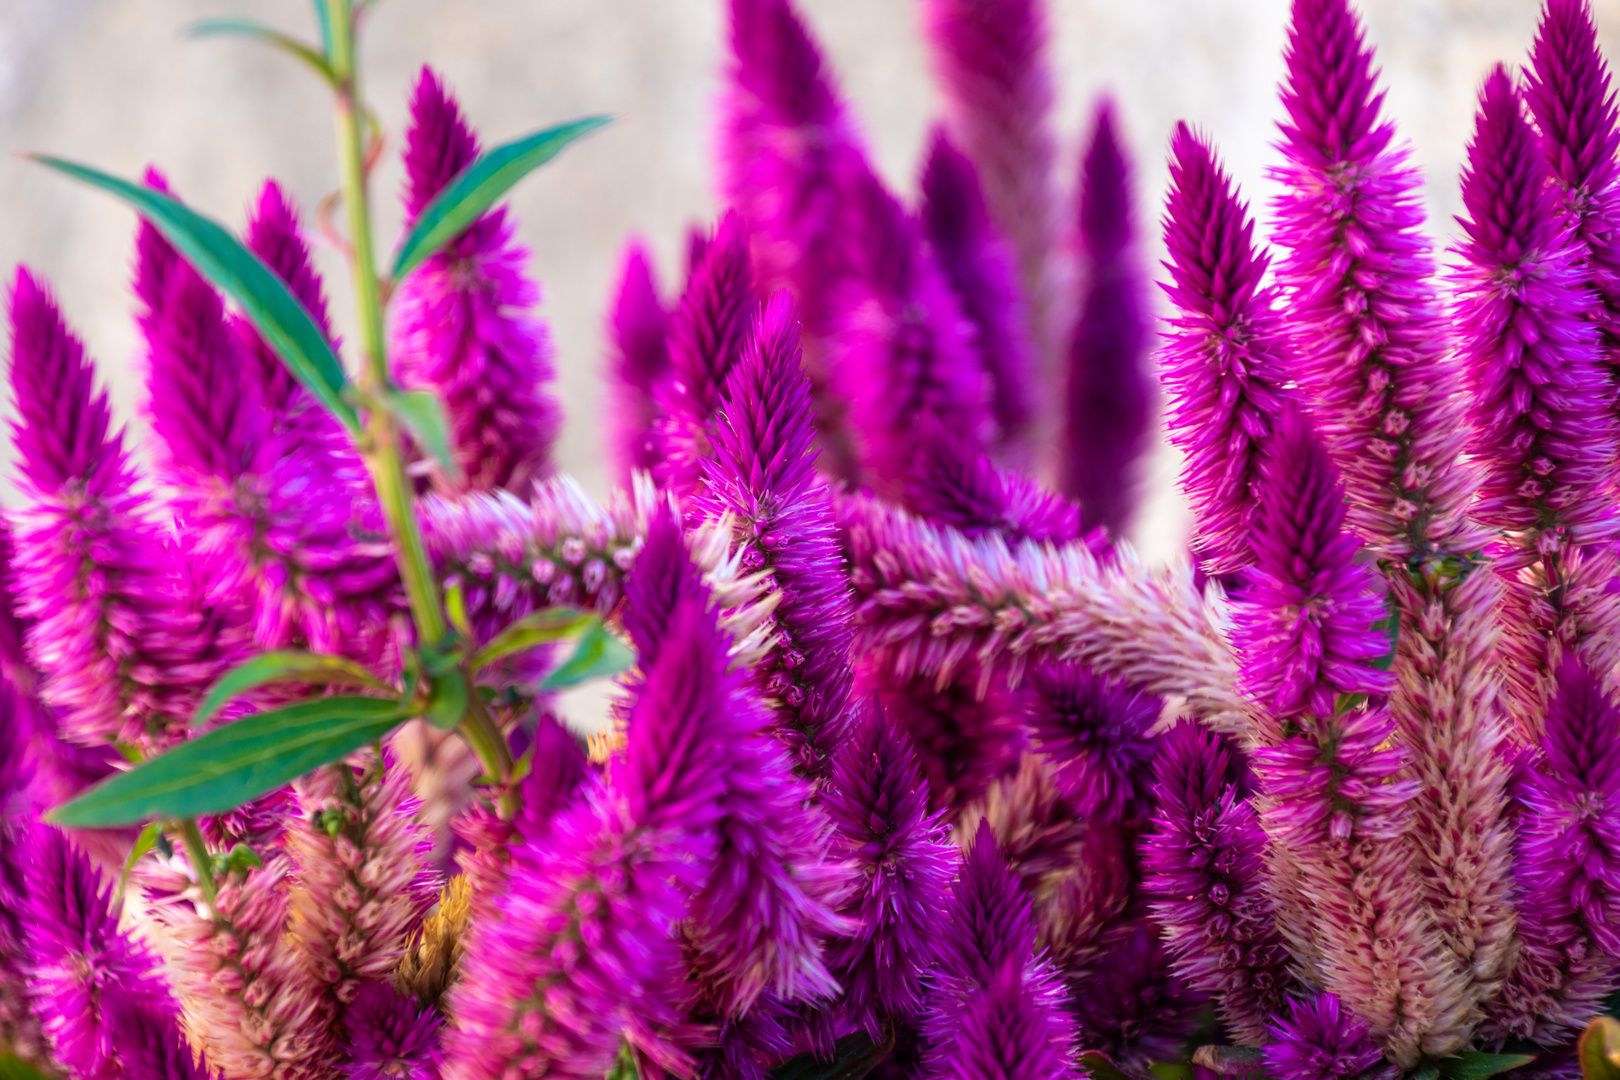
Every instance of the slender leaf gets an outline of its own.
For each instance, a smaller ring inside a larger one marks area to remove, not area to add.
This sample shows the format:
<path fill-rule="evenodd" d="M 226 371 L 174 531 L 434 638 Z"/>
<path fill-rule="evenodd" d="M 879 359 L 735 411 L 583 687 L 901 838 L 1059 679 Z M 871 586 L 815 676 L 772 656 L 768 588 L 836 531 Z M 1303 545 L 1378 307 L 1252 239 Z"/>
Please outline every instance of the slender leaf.
<path fill-rule="evenodd" d="M 229 810 L 382 737 L 406 716 L 397 702 L 369 697 L 328 697 L 308 700 L 247 717 L 204 734 L 128 772 L 116 775 L 47 815 L 59 825 L 96 828 L 132 824 L 158 817 L 187 818 Z"/>
<path fill-rule="evenodd" d="M 508 626 L 474 654 L 470 663 L 474 671 L 496 660 L 545 644 L 573 637 L 585 633 L 593 622 L 600 626 L 600 620 L 590 614 L 572 608 L 558 607 L 545 609 L 521 618 Z"/>
<path fill-rule="evenodd" d="M 1577 1056 L 1584 1080 L 1620 1080 L 1620 1021 L 1609 1015 L 1599 1015 L 1589 1023 L 1579 1038 L 1577 1045 Z"/>
<path fill-rule="evenodd" d="M 354 410 L 343 397 L 348 378 L 321 330 L 276 274 L 217 223 L 193 211 L 163 193 L 118 178 L 89 167 L 46 155 L 32 155 L 36 161 L 123 199 L 161 232 L 206 278 L 229 295 L 242 309 L 296 378 L 314 394 L 351 432 L 358 433 L 361 425 Z"/>
<path fill-rule="evenodd" d="M 503 145 L 480 156 L 425 207 L 400 247 L 393 268 L 394 279 L 402 279 L 421 263 L 472 224 L 522 178 L 557 155 L 569 143 L 609 122 L 611 117 L 593 116 L 560 125 Z"/>
<path fill-rule="evenodd" d="M 1080 1054 L 1078 1060 L 1083 1070 L 1094 1080 L 1144 1080 L 1139 1074 L 1125 1070 L 1101 1051 L 1087 1050 Z"/>
<path fill-rule="evenodd" d="M 435 393 L 423 391 L 391 391 L 381 396 L 381 401 L 409 432 L 418 445 L 434 458 L 452 481 L 459 481 L 462 475 L 461 468 L 452 450 L 447 418 L 442 404 Z"/>
<path fill-rule="evenodd" d="M 313 4 L 316 21 L 321 39 L 323 57 L 330 57 L 332 50 L 331 30 L 329 20 L 327 0 L 313 0 Z"/>
<path fill-rule="evenodd" d="M 605 1080 L 641 1080 L 638 1065 L 628 1045 L 621 1043 L 620 1049 L 613 1065 L 607 1073 Z"/>
<path fill-rule="evenodd" d="M 434 726 L 442 730 L 454 729 L 466 713 L 469 697 L 467 681 L 459 671 L 452 671 L 434 680 L 427 709 L 423 716 Z"/>
<path fill-rule="evenodd" d="M 198 708 L 192 724 L 200 726 L 228 701 L 252 689 L 271 684 L 296 683 L 361 687 L 389 695 L 396 694 L 396 689 L 379 680 L 358 664 L 341 657 L 292 651 L 279 651 L 259 655 L 236 667 L 218 680 Z"/>
<path fill-rule="evenodd" d="M 152 822 L 145 826 L 137 838 L 119 878 L 116 893 L 120 905 L 126 889 L 128 880 L 136 863 L 156 846 L 163 827 L 161 822 Z"/>
<path fill-rule="evenodd" d="M 592 621 L 585 629 L 571 658 L 551 672 L 540 684 L 540 689 L 551 690 L 566 688 L 592 679 L 613 676 L 635 664 L 636 656 L 632 649 L 608 631 L 599 621 Z"/>
<path fill-rule="evenodd" d="M 837 1040 L 831 1060 L 823 1060 L 809 1053 L 799 1055 L 789 1060 L 770 1072 L 771 1080 L 861 1080 L 886 1058 L 893 1047 L 893 1032 L 886 1032 L 882 1042 L 874 1041 L 866 1032 L 857 1032 Z"/>
<path fill-rule="evenodd" d="M 14 1054 L 4 1053 L 0 1055 L 0 1080 L 48 1080 L 48 1078 L 35 1067 Z"/>
<path fill-rule="evenodd" d="M 255 20 L 236 18 L 218 18 L 199 21 L 189 26 L 189 34 L 194 37 L 221 36 L 237 36 L 250 38 L 285 52 L 310 68 L 330 86 L 337 87 L 337 80 L 322 51 Z"/>
<path fill-rule="evenodd" d="M 1469 1051 L 1453 1057 L 1441 1059 L 1437 1062 L 1440 1076 L 1448 1080 L 1485 1080 L 1528 1064 L 1535 1060 L 1535 1055 L 1521 1054 L 1504 1054 Z"/>

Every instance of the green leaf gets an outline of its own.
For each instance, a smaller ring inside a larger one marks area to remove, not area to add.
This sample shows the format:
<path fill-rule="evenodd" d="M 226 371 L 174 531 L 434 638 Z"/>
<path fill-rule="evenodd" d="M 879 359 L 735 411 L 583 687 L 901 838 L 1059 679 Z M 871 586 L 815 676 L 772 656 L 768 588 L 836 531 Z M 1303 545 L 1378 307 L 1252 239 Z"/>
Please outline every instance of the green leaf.
<path fill-rule="evenodd" d="M 255 20 L 236 18 L 205 19 L 193 24 L 187 29 L 191 37 L 228 36 L 248 37 L 285 52 L 310 68 L 330 86 L 336 89 L 338 82 L 322 51 L 316 49 L 288 35 Z"/>
<path fill-rule="evenodd" d="M 838 1040 L 831 1060 L 820 1059 L 809 1053 L 798 1055 L 769 1072 L 772 1080 L 861 1080 L 886 1058 L 893 1047 L 893 1033 L 886 1030 L 884 1039 L 879 1043 L 864 1032 L 853 1033 Z"/>
<path fill-rule="evenodd" d="M 1373 662 L 1372 666 L 1382 671 L 1389 671 L 1397 655 L 1400 629 L 1400 616 L 1392 601 L 1386 599 L 1389 613 L 1386 618 L 1372 624 L 1372 629 L 1383 632 L 1388 640 L 1388 648 L 1384 656 Z"/>
<path fill-rule="evenodd" d="M 227 811 L 384 736 L 406 716 L 395 701 L 368 697 L 329 697 L 308 700 L 243 718 L 193 739 L 130 771 L 112 777 L 47 815 L 50 821 L 65 826 L 97 828 L 132 824 L 158 817 L 188 818 Z"/>
<path fill-rule="evenodd" d="M 571 658 L 551 672 L 540 684 L 542 691 L 566 688 L 595 678 L 612 676 L 631 667 L 637 661 L 634 651 L 612 634 L 598 621 L 592 621 L 585 629 Z"/>
<path fill-rule="evenodd" d="M 1535 1055 L 1519 1054 L 1502 1054 L 1468 1051 L 1453 1057 L 1441 1059 L 1437 1062 L 1440 1076 L 1448 1080 L 1485 1080 L 1528 1064 L 1535 1060 Z"/>
<path fill-rule="evenodd" d="M 0 1080 L 48 1080 L 48 1078 L 35 1067 L 14 1054 L 6 1053 L 0 1055 Z"/>
<path fill-rule="evenodd" d="M 295 651 L 280 651 L 261 654 L 243 663 L 219 679 L 199 706 L 193 721 L 194 726 L 202 725 L 229 700 L 251 689 L 271 684 L 296 683 L 361 687 L 390 695 L 396 692 L 394 688 L 376 678 L 360 665 L 341 657 Z"/>
<path fill-rule="evenodd" d="M 327 0 L 313 0 L 314 13 L 321 38 L 323 57 L 330 57 L 332 51 L 331 28 L 329 22 L 329 16 Z"/>
<path fill-rule="evenodd" d="M 1132 1072 L 1128 1072 L 1116 1064 L 1104 1053 L 1094 1050 L 1087 1050 L 1079 1055 L 1079 1064 L 1093 1080 L 1143 1080 L 1140 1076 Z"/>
<path fill-rule="evenodd" d="M 460 671 L 450 671 L 434 680 L 428 706 L 424 716 L 434 726 L 442 730 L 451 730 L 459 724 L 467 710 L 469 690 L 466 681 Z"/>
<path fill-rule="evenodd" d="M 278 276 L 221 226 L 161 192 L 114 177 L 93 168 L 45 155 L 31 155 L 36 161 L 121 198 L 158 229 L 211 283 L 225 291 L 241 308 L 290 370 L 353 434 L 361 431 L 357 414 L 344 398 L 347 376 L 319 327 Z"/>
<path fill-rule="evenodd" d="M 1577 1042 L 1577 1056 L 1584 1080 L 1617 1080 L 1620 1076 L 1620 1020 L 1608 1015 L 1599 1015 L 1588 1024 Z"/>
<path fill-rule="evenodd" d="M 621 1043 L 618 1054 L 613 1065 L 606 1075 L 605 1080 L 640 1080 L 640 1073 L 633 1054 L 627 1044 Z"/>
<path fill-rule="evenodd" d="M 560 125 L 503 145 L 480 156 L 425 207 L 398 250 L 393 269 L 394 280 L 400 280 L 441 247 L 461 233 L 527 174 L 550 160 L 570 143 L 609 122 L 611 117 L 593 116 Z"/>
<path fill-rule="evenodd" d="M 463 475 L 451 445 L 447 418 L 442 404 L 437 395 L 429 391 L 402 391 L 394 390 L 381 395 L 380 401 L 407 430 L 418 445 L 437 461 L 449 479 L 457 483 Z"/>
<path fill-rule="evenodd" d="M 471 660 L 471 668 L 475 670 L 504 657 L 545 644 L 577 636 L 587 632 L 591 623 L 600 626 L 600 620 L 593 615 L 571 608 L 558 607 L 544 609 L 519 619 L 508 626 L 475 653 Z"/>
<path fill-rule="evenodd" d="M 121 904 L 128 880 L 136 863 L 156 846 L 163 829 L 162 822 L 152 822 L 145 826 L 139 835 L 126 861 L 119 879 L 116 892 L 117 903 Z"/>

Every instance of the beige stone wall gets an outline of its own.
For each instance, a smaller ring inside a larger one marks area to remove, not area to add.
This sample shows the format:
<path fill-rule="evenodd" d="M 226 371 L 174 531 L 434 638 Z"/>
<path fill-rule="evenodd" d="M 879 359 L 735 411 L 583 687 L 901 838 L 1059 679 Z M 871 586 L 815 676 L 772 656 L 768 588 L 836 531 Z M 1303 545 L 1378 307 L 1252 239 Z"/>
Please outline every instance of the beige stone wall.
<path fill-rule="evenodd" d="M 336 183 L 328 103 L 313 79 L 286 59 L 246 43 L 184 40 L 182 27 L 203 16 L 250 15 L 308 33 L 311 7 L 300 0 L 0 0 L 0 159 L 0 271 L 23 260 L 49 277 L 104 368 L 121 413 L 139 425 L 128 275 L 133 217 L 114 203 L 8 155 L 19 148 L 48 150 L 131 175 L 156 162 L 191 203 L 237 223 L 263 176 L 276 175 L 311 207 Z M 621 119 L 522 185 L 513 201 L 546 296 L 569 418 L 559 453 L 563 467 L 600 492 L 607 482 L 597 457 L 603 313 L 623 237 L 641 232 L 657 250 L 669 288 L 685 226 L 713 214 L 710 124 L 721 56 L 722 0 L 381 0 L 364 46 L 370 93 L 393 135 L 403 127 L 406 88 L 424 60 L 445 74 L 486 139 L 499 141 L 574 115 L 607 110 Z M 1262 176 L 1271 154 L 1287 0 L 1051 0 L 1065 162 L 1071 163 L 1090 100 L 1104 87 L 1116 94 L 1140 158 L 1144 216 L 1155 221 L 1164 183 L 1163 148 L 1173 122 L 1185 117 L 1212 132 L 1252 199 L 1268 195 Z M 1469 132 L 1473 92 L 1494 61 L 1520 62 L 1533 35 L 1536 0 L 1361 0 L 1383 61 L 1390 105 L 1428 174 L 1437 236 L 1451 233 L 1456 171 Z M 887 178 L 909 194 L 918 150 L 937 104 L 916 30 L 914 0 L 799 0 L 827 47 Z M 1151 552 L 1178 547 L 1184 518 L 1173 490 L 1174 460 L 1160 453 L 1139 538 Z M 398 164 L 392 157 L 379 176 L 381 235 L 391 241 L 398 219 Z M 1612 54 L 1620 54 L 1620 0 L 1596 0 L 1597 13 Z M 342 323 L 348 294 L 335 256 L 320 255 Z"/>

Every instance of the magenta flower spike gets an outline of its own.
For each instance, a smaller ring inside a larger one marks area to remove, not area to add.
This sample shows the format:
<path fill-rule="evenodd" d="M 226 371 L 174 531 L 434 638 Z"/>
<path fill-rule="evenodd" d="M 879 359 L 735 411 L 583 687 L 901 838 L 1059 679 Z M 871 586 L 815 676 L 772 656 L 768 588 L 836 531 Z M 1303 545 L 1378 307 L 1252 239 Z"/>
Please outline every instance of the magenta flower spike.
<path fill-rule="evenodd" d="M 1458 461 L 1467 430 L 1457 394 L 1461 372 L 1448 352 L 1435 291 L 1433 258 L 1423 231 L 1420 176 L 1395 141 L 1395 127 L 1380 118 L 1382 95 L 1376 88 L 1372 51 L 1347 0 L 1294 0 L 1287 52 L 1288 73 L 1282 95 L 1288 119 L 1282 124 L 1284 165 L 1274 172 L 1286 189 L 1276 202 L 1276 243 L 1287 252 L 1276 275 L 1287 297 L 1296 358 L 1291 372 L 1304 392 L 1321 436 L 1345 478 L 1351 525 L 1363 541 L 1387 557 L 1400 559 L 1434 550 L 1465 553 L 1479 546 L 1464 516 L 1472 480 Z"/>
<path fill-rule="evenodd" d="M 827 482 L 814 470 L 814 409 L 809 381 L 801 369 L 797 310 L 786 293 L 777 293 L 759 312 L 737 362 L 722 387 L 713 438 L 713 460 L 705 465 L 703 507 L 711 515 L 734 513 L 745 550 L 742 565 L 750 572 L 769 569 L 783 596 L 773 615 L 779 641 L 757 673 L 756 682 L 761 695 L 775 703 L 779 732 L 802 776 L 823 777 L 849 726 L 851 601 L 847 580 L 842 572 Z"/>
<path fill-rule="evenodd" d="M 1061 217 L 1055 184 L 1055 141 L 1051 132 L 1052 76 L 1046 57 L 1048 32 L 1041 0 L 922 0 L 921 9 L 936 71 L 945 93 L 947 115 L 952 139 L 976 165 L 993 219 L 1015 249 L 1042 373 L 1055 377 L 1068 319 L 1062 294 Z"/>
<path fill-rule="evenodd" d="M 171 1007 L 167 1009 L 138 1000 L 119 999 L 108 1004 L 105 1020 L 108 1029 L 115 1032 L 116 1074 L 122 1080 L 216 1080 L 220 1075 L 208 1065 L 198 1061 L 196 1053 L 178 1027 Z"/>
<path fill-rule="evenodd" d="M 1049 761 L 1054 783 L 1076 815 L 1102 827 L 1142 821 L 1151 811 L 1151 765 L 1160 741 L 1148 733 L 1158 720 L 1164 704 L 1158 699 L 1076 663 L 1046 663 L 1031 670 L 1023 698 L 1032 747 Z"/>
<path fill-rule="evenodd" d="M 102 881 L 83 853 L 75 849 L 58 829 L 36 824 L 21 853 L 29 877 L 19 917 L 26 940 L 29 986 L 57 1062 L 75 1077 L 95 1078 L 117 1071 L 114 1062 L 124 1038 L 132 1033 L 115 1023 L 116 1009 L 141 1005 L 167 1024 L 169 1037 L 178 1041 L 177 1010 L 159 970 L 157 958 L 141 943 L 119 929 L 111 885 Z"/>
<path fill-rule="evenodd" d="M 972 1000 L 960 1019 L 948 1060 L 930 1075 L 953 1080 L 1069 1080 L 1082 1074 L 1073 1066 L 1067 1044 L 1073 1037 L 1063 1031 L 1064 1014 L 1054 1009 L 1040 986 L 1032 986 L 1021 961 L 1010 956 L 995 973 L 986 989 Z"/>
<path fill-rule="evenodd" d="M 658 415 L 653 389 L 669 373 L 669 315 L 659 296 L 651 256 L 643 242 L 636 241 L 626 246 L 607 332 L 611 347 L 608 369 L 608 405 L 606 415 L 609 451 L 621 483 L 627 482 L 633 470 L 650 470 L 659 459 L 653 428 Z"/>
<path fill-rule="evenodd" d="M 1230 778 L 1236 767 L 1235 752 L 1214 734 L 1184 720 L 1169 731 L 1156 763 L 1154 828 L 1144 843 L 1145 890 L 1153 899 L 1153 914 L 1175 963 L 1175 970 L 1193 989 L 1213 998 L 1232 1038 L 1241 1045 L 1258 1046 L 1267 1043 L 1267 1023 L 1283 1009 L 1285 995 L 1294 988 L 1289 956 L 1275 925 L 1273 900 L 1267 890 L 1264 861 L 1266 835 L 1244 794 Z"/>
<path fill-rule="evenodd" d="M 347 1059 L 340 1067 L 341 1074 L 350 1080 L 439 1080 L 441 1061 L 439 1034 L 445 1020 L 436 1011 L 399 992 L 386 981 L 370 981 L 361 985 L 345 1016 L 347 1035 Z"/>
<path fill-rule="evenodd" d="M 33 621 L 28 633 L 29 655 L 45 676 L 42 697 L 58 710 L 64 736 L 91 747 L 116 738 L 135 745 L 160 744 L 188 725 L 194 706 L 228 660 L 211 625 L 187 603 L 181 558 L 159 524 L 148 497 L 137 490 L 135 474 L 112 424 L 106 394 L 93 392 L 93 367 L 60 316 L 53 299 L 26 269 L 19 269 L 10 297 L 12 344 L 10 374 L 17 410 L 12 428 L 27 505 L 16 517 L 16 600 L 19 613 Z"/>
<path fill-rule="evenodd" d="M 860 928 L 854 934 L 836 939 L 828 950 L 829 965 L 844 989 L 844 1004 L 848 1021 L 877 1038 L 885 1020 L 915 1022 L 924 1002 L 924 979 L 936 947 L 938 913 L 948 901 L 950 882 L 961 859 L 939 812 L 929 813 L 927 788 L 908 741 L 880 706 L 866 705 L 854 733 L 840 746 L 823 800 L 836 829 L 833 854 L 853 866 L 857 885 L 839 911 Z"/>
<path fill-rule="evenodd" d="M 1485 1034 L 1494 1038 L 1526 1038 L 1550 1047 L 1573 1040 L 1620 982 L 1620 823 L 1604 810 L 1620 797 L 1620 712 L 1598 674 L 1582 659 L 1566 658 L 1560 667 L 1536 758 L 1524 771 L 1516 793 L 1521 804 L 1516 855 L 1519 955 L 1498 998 L 1490 1004 Z"/>
<path fill-rule="evenodd" d="M 682 500 L 697 494 L 707 458 L 711 455 L 715 413 L 726 377 L 740 357 L 758 306 L 747 237 L 740 217 L 734 211 L 726 213 L 691 274 L 685 290 L 670 321 L 668 335 L 669 371 L 653 391 L 660 416 L 656 428 L 657 460 L 653 467 L 654 479 Z"/>
<path fill-rule="evenodd" d="M 1136 910 L 1135 903 L 1129 915 L 1108 932 L 1118 942 L 1101 954 L 1083 974 L 1068 973 L 1074 1022 L 1083 1036 L 1085 1048 L 1100 1050 L 1119 1065 L 1144 1072 L 1154 1062 L 1176 1057 L 1182 1050 L 1205 1003 L 1203 995 L 1192 992 L 1172 970 L 1173 964 L 1158 924 Z"/>
<path fill-rule="evenodd" d="M 1277 1017 L 1270 1027 L 1270 1041 L 1264 1050 L 1266 1069 L 1278 1080 L 1379 1080 L 1396 1075 L 1396 1071 L 1386 1064 L 1378 1047 L 1371 1039 L 1367 1024 L 1344 1008 L 1334 994 L 1317 994 L 1307 998 L 1291 1000 L 1288 1017 Z"/>
<path fill-rule="evenodd" d="M 1285 401 L 1284 387 L 1292 361 L 1291 346 L 1275 312 L 1276 291 L 1264 283 L 1270 256 L 1253 241 L 1253 221 L 1207 141 L 1180 123 L 1171 139 L 1171 187 L 1164 224 L 1170 281 L 1164 288 L 1177 312 L 1160 358 L 1169 406 L 1170 440 L 1186 455 L 1182 483 L 1197 516 L 1193 547 L 1205 572 L 1229 575 L 1252 562 L 1251 538 L 1259 508 L 1260 471 L 1265 448 Z"/>
<path fill-rule="evenodd" d="M 0 726 L 0 1036 L 22 1060 L 42 1064 L 49 1060 L 50 1049 L 31 999 L 27 962 L 28 943 L 23 914 L 31 890 L 26 853 L 37 814 L 34 790 L 36 763 L 28 752 L 26 729 L 15 719 Z M 19 689 L 9 676 L 0 675 L 0 716 L 21 718 L 25 705 Z"/>
<path fill-rule="evenodd" d="M 514 239 L 515 227 L 503 207 L 486 213 L 400 283 L 392 307 L 396 374 L 405 386 L 434 390 L 443 398 L 466 491 L 504 488 L 525 497 L 532 483 L 553 471 L 549 455 L 561 421 L 559 407 L 544 386 L 555 378 L 549 332 L 534 313 L 542 295 L 524 270 L 530 254 Z M 432 71 L 424 67 L 414 90 L 405 150 L 407 224 L 415 221 L 429 202 L 477 157 L 479 146 L 453 98 Z"/>
<path fill-rule="evenodd" d="M 928 242 L 974 332 L 978 355 L 990 381 L 993 410 L 999 434 L 997 457 L 1011 465 L 1027 468 L 1032 462 L 1031 427 L 1035 418 L 1035 352 L 1028 310 L 1018 275 L 1017 255 L 991 217 L 974 164 L 953 143 L 942 127 L 933 129 L 921 177 L 921 222 Z"/>
<path fill-rule="evenodd" d="M 1069 341 L 1063 444 L 1059 466 L 1061 489 L 1080 504 L 1086 528 L 1101 527 L 1115 537 L 1125 535 L 1136 508 L 1139 460 L 1150 442 L 1154 384 L 1147 366 L 1150 330 L 1145 281 L 1137 251 L 1132 167 L 1118 129 L 1113 101 L 1105 97 L 1097 105 L 1090 139 L 1080 169 L 1079 220 L 1081 297 L 1078 316 Z"/>
<path fill-rule="evenodd" d="M 1586 314 L 1600 329 L 1605 359 L 1612 370 L 1620 361 L 1620 191 L 1615 190 L 1620 171 L 1615 162 L 1620 146 L 1616 104 L 1609 68 L 1598 46 L 1596 28 L 1588 0 L 1549 0 L 1544 9 L 1526 73 L 1524 97 L 1540 134 L 1540 143 L 1556 183 L 1562 190 L 1565 208 L 1574 217 L 1574 241 L 1584 257 L 1584 279 L 1599 301 Z"/>

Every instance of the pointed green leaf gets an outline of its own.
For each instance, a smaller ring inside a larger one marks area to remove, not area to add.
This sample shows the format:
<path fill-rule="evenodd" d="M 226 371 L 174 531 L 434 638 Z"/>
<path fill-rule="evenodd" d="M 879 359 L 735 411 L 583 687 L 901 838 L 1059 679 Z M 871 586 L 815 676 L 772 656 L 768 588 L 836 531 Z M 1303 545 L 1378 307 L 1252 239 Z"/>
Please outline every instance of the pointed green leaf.
<path fill-rule="evenodd" d="M 314 12 L 321 39 L 323 57 L 330 57 L 332 50 L 331 30 L 328 11 L 327 0 L 313 0 Z"/>
<path fill-rule="evenodd" d="M 467 710 L 469 695 L 467 683 L 461 672 L 453 670 L 435 679 L 424 717 L 434 726 L 442 730 L 452 730 L 459 724 Z"/>
<path fill-rule="evenodd" d="M 219 679 L 199 706 L 193 721 L 194 726 L 202 725 L 229 700 L 251 689 L 271 684 L 296 683 L 361 687 L 390 695 L 396 692 L 394 688 L 379 680 L 358 664 L 341 657 L 295 651 L 281 651 L 262 654 L 243 663 Z"/>
<path fill-rule="evenodd" d="M 1577 1042 L 1577 1056 L 1584 1080 L 1620 1080 L 1620 1021 L 1609 1015 L 1599 1015 L 1588 1024 Z"/>
<path fill-rule="evenodd" d="M 592 621 L 585 629 L 571 658 L 551 672 L 540 684 L 542 691 L 566 688 L 592 679 L 612 676 L 631 667 L 636 659 L 634 651 L 606 629 L 599 621 Z"/>
<path fill-rule="evenodd" d="M 191 37 L 225 36 L 247 37 L 282 51 L 303 63 L 332 87 L 337 87 L 337 80 L 322 52 L 288 35 L 255 20 L 236 18 L 205 19 L 192 24 L 188 31 Z"/>
<path fill-rule="evenodd" d="M 640 1073 L 633 1054 L 628 1045 L 621 1043 L 619 1051 L 614 1063 L 606 1075 L 605 1080 L 640 1080 Z"/>
<path fill-rule="evenodd" d="M 1437 1062 L 1439 1075 L 1447 1080 L 1485 1080 L 1528 1064 L 1535 1060 L 1535 1055 L 1521 1054 L 1500 1054 L 1468 1051 L 1453 1057 L 1441 1059 Z"/>
<path fill-rule="evenodd" d="M 400 247 L 393 267 L 394 280 L 401 280 L 419 264 L 467 228 L 527 174 L 552 159 L 571 142 L 611 121 L 609 116 L 594 116 L 560 125 L 498 147 L 480 156 L 426 206 Z"/>
<path fill-rule="evenodd" d="M 139 834 L 120 875 L 116 891 L 117 903 L 121 904 L 128 880 L 136 863 L 156 846 L 163 827 L 161 822 L 152 822 L 145 826 Z"/>
<path fill-rule="evenodd" d="M 407 430 L 418 445 L 437 461 L 449 479 L 456 483 L 462 478 L 461 468 L 452 450 L 447 418 L 442 404 L 435 393 L 423 391 L 391 391 L 382 396 L 382 402 Z"/>
<path fill-rule="evenodd" d="M 48 1080 L 48 1078 L 35 1067 L 14 1054 L 4 1053 L 0 1055 L 0 1080 Z"/>
<path fill-rule="evenodd" d="M 893 1035 L 887 1032 L 883 1041 L 875 1041 L 863 1031 L 840 1038 L 835 1045 L 832 1060 L 820 1059 L 809 1053 L 798 1055 L 769 1072 L 772 1080 L 861 1080 L 880 1064 L 893 1048 Z"/>
<path fill-rule="evenodd" d="M 545 644 L 581 635 L 593 623 L 600 625 L 600 620 L 590 614 L 572 608 L 558 607 L 544 609 L 524 617 L 509 625 L 474 654 L 471 661 L 472 670 L 476 670 L 498 659 Z"/>
<path fill-rule="evenodd" d="M 1094 1080 L 1144 1080 L 1140 1076 L 1132 1072 L 1128 1072 L 1101 1051 L 1087 1050 L 1080 1054 L 1078 1060 L 1083 1070 Z"/>
<path fill-rule="evenodd" d="M 167 195 L 85 166 L 45 155 L 32 155 L 34 160 L 121 198 L 152 224 L 213 284 L 223 290 L 238 304 L 295 377 L 354 434 L 360 431 L 359 417 L 343 397 L 348 378 L 321 330 L 276 274 L 217 223 L 193 211 Z"/>
<path fill-rule="evenodd" d="M 366 697 L 328 697 L 308 700 L 241 719 L 182 744 L 128 772 L 116 775 L 47 815 L 58 825 L 95 828 L 132 824 L 159 817 L 188 818 L 227 811 L 384 736 L 405 717 L 395 701 Z"/>

